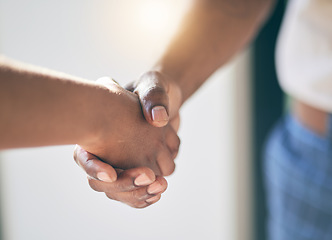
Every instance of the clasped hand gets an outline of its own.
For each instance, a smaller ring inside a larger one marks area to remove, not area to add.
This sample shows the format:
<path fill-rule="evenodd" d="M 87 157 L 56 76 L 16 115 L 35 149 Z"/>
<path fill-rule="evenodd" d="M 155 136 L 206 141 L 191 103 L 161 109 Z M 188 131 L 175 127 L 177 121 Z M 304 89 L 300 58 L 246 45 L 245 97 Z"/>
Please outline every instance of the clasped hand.
<path fill-rule="evenodd" d="M 160 79 L 151 82 L 151 72 L 130 86 L 129 90 L 135 91 L 137 94 L 125 90 L 108 78 L 103 78 L 97 81 L 107 87 L 110 91 L 118 93 L 120 105 L 117 116 L 107 116 L 107 110 L 105 116 L 100 116 L 106 119 L 106 121 L 101 121 L 106 124 L 98 138 L 83 146 L 77 146 L 74 153 L 74 159 L 87 173 L 90 186 L 96 191 L 105 192 L 108 198 L 123 202 L 133 207 L 142 208 L 154 203 L 160 199 L 161 195 L 167 188 L 167 182 L 163 176 L 168 176 L 174 171 L 175 167 L 174 160 L 178 152 L 180 141 L 176 133 L 178 126 L 178 113 L 175 118 L 171 115 L 170 124 L 168 124 L 168 115 L 166 111 L 168 107 L 168 91 L 164 89 L 165 83 L 161 84 Z M 164 112 L 153 114 L 153 109 L 156 103 L 165 106 Z M 150 91 L 143 91 L 139 92 L 138 87 L 143 85 L 149 87 Z M 107 121 L 107 117 L 112 118 L 113 126 L 108 126 Z M 115 103 L 105 102 L 104 106 L 106 110 L 108 106 Z M 145 85 L 148 80 L 150 86 Z M 159 101 L 165 98 L 165 102 Z M 151 87 L 152 83 L 156 87 Z"/>

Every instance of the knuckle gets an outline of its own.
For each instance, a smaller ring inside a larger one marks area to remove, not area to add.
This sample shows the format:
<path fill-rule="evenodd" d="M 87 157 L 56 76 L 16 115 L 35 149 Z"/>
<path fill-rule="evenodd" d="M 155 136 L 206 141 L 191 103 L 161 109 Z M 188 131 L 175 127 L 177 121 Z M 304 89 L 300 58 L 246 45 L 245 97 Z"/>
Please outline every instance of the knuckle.
<path fill-rule="evenodd" d="M 163 171 L 163 175 L 166 176 L 168 176 L 172 174 L 175 170 L 175 164 L 172 160 L 172 163 L 170 163 L 168 168 Z"/>
<path fill-rule="evenodd" d="M 177 137 L 176 135 L 175 142 L 174 146 L 172 150 L 174 151 L 172 152 L 178 152 L 181 144 L 181 141 L 178 135 Z"/>
<path fill-rule="evenodd" d="M 166 92 L 163 86 L 157 85 L 155 85 L 151 87 L 148 90 L 147 95 L 153 96 L 155 95 L 166 94 Z"/>
<path fill-rule="evenodd" d="M 162 193 L 163 192 L 165 192 L 166 191 L 168 187 L 168 183 L 165 178 L 159 176 L 157 180 L 158 180 L 158 181 L 163 187 Z"/>
<path fill-rule="evenodd" d="M 132 199 L 140 201 L 140 200 L 144 200 L 146 197 L 147 193 L 145 192 L 146 193 L 142 193 L 139 191 L 132 191 L 131 193 L 131 197 Z"/>
<path fill-rule="evenodd" d="M 112 182 L 112 190 L 116 192 L 120 192 L 123 191 L 123 184 L 121 182 L 117 181 L 116 180 L 113 184 Z"/>
<path fill-rule="evenodd" d="M 131 198 L 135 200 L 140 200 L 140 198 L 137 192 L 138 191 L 132 191 L 131 193 L 130 191 Z"/>
<path fill-rule="evenodd" d="M 154 172 L 148 167 L 138 167 L 137 169 L 137 173 L 138 171 L 141 175 L 142 174 L 144 173 L 152 179 L 154 178 Z"/>
<path fill-rule="evenodd" d="M 177 150 L 179 150 L 181 144 L 181 140 L 179 136 L 176 136 L 176 142 Z"/>
<path fill-rule="evenodd" d="M 167 94 L 164 88 L 161 86 L 155 85 L 157 86 L 154 86 L 147 88 L 144 92 L 141 97 L 142 97 L 143 102 L 147 102 L 153 99 L 156 100 L 162 100 L 166 98 L 167 98 Z"/>
<path fill-rule="evenodd" d="M 120 192 L 124 192 L 133 190 L 135 189 L 135 185 L 134 185 L 132 180 L 128 181 L 115 181 L 112 186 L 112 189 L 114 189 L 114 191 Z"/>
<path fill-rule="evenodd" d="M 179 151 L 181 142 L 179 137 L 177 135 L 175 139 L 172 143 L 168 145 L 170 153 L 171 153 L 172 160 L 174 160 L 176 157 Z"/>

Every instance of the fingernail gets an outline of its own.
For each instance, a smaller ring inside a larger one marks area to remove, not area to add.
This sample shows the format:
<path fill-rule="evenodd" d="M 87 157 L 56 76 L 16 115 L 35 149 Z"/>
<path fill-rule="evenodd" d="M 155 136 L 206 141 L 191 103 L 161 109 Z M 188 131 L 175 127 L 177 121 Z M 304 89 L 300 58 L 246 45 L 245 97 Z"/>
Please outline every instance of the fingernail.
<path fill-rule="evenodd" d="M 157 182 L 156 182 L 152 184 L 148 187 L 147 192 L 150 194 L 155 194 L 161 192 L 163 188 L 161 184 Z"/>
<path fill-rule="evenodd" d="M 165 107 L 161 106 L 155 106 L 152 110 L 152 120 L 158 122 L 164 122 L 169 120 L 169 117 L 166 111 Z"/>
<path fill-rule="evenodd" d="M 153 197 L 152 197 L 146 200 L 146 202 L 148 202 L 149 203 L 154 202 L 160 199 L 160 196 L 158 195 Z"/>
<path fill-rule="evenodd" d="M 103 172 L 98 172 L 97 174 L 97 178 L 102 181 L 107 182 L 113 182 L 113 181 L 107 173 Z"/>
<path fill-rule="evenodd" d="M 136 186 L 142 186 L 150 184 L 153 181 L 144 173 L 140 175 L 135 179 L 135 181 L 134 182 Z"/>

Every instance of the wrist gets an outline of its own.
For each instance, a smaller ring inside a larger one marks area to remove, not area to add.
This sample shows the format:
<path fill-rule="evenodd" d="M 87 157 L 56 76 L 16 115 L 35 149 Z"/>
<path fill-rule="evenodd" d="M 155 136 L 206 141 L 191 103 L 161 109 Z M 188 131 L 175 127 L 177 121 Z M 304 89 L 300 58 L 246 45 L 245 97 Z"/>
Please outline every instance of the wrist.
<path fill-rule="evenodd" d="M 84 139 L 85 143 L 84 145 L 92 146 L 101 141 L 105 140 L 105 136 L 107 135 L 108 141 L 112 142 L 112 139 L 109 139 L 109 136 L 114 136 L 114 139 L 118 137 L 114 134 L 118 131 L 119 126 L 123 126 L 123 121 L 127 119 L 132 119 L 132 115 L 134 114 L 138 115 L 140 110 L 137 95 L 130 93 L 114 82 L 110 79 L 107 81 L 101 79 L 97 81 L 96 86 L 93 90 L 92 100 L 90 100 L 88 108 L 86 109 L 91 117 L 88 122 L 88 126 L 85 133 L 86 137 Z"/>
<path fill-rule="evenodd" d="M 116 120 L 110 116 L 114 116 L 118 105 L 118 98 L 119 94 L 117 90 L 109 87 L 98 83 L 94 83 L 90 85 L 88 92 L 85 96 L 85 98 L 82 102 L 80 111 L 85 112 L 85 119 L 78 120 L 83 125 L 78 128 L 82 131 L 82 137 L 79 141 L 78 144 L 82 146 L 92 146 L 101 139 L 106 126 L 108 125 L 108 130 L 112 125 L 113 123 L 112 120 Z"/>
<path fill-rule="evenodd" d="M 201 82 L 205 82 L 200 79 L 206 79 L 205 76 L 201 76 L 205 71 L 194 69 L 188 66 L 184 66 L 180 68 L 172 64 L 168 64 L 169 61 L 165 61 L 157 64 L 152 70 L 155 71 L 163 75 L 166 80 L 169 84 L 171 90 L 173 90 L 173 96 L 180 99 L 179 108 L 183 105 L 186 100 L 197 90 L 196 84 L 192 83 Z"/>

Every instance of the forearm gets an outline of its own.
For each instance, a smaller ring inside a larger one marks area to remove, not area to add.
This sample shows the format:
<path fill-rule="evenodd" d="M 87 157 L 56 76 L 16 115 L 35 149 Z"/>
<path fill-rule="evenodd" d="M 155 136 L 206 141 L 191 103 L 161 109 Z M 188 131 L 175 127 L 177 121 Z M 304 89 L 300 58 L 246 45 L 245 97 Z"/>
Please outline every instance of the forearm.
<path fill-rule="evenodd" d="M 213 72 L 225 63 L 251 40 L 268 14 L 273 4 L 272 0 L 231 1 L 229 0 L 196 0 L 193 4 L 184 21 L 182 26 L 165 53 L 158 62 L 154 69 L 167 75 L 178 84 L 182 93 L 182 103 L 192 95 L 206 80 Z"/>
<path fill-rule="evenodd" d="M 100 86 L 91 82 L 68 75 L 25 65 L 4 59 L 0 59 L 0 108 L 1 112 L 0 119 L 0 148 L 26 147 L 77 143 L 86 144 L 94 138 L 99 123 L 96 114 L 97 106 L 102 104 L 102 97 L 108 92 Z"/>

